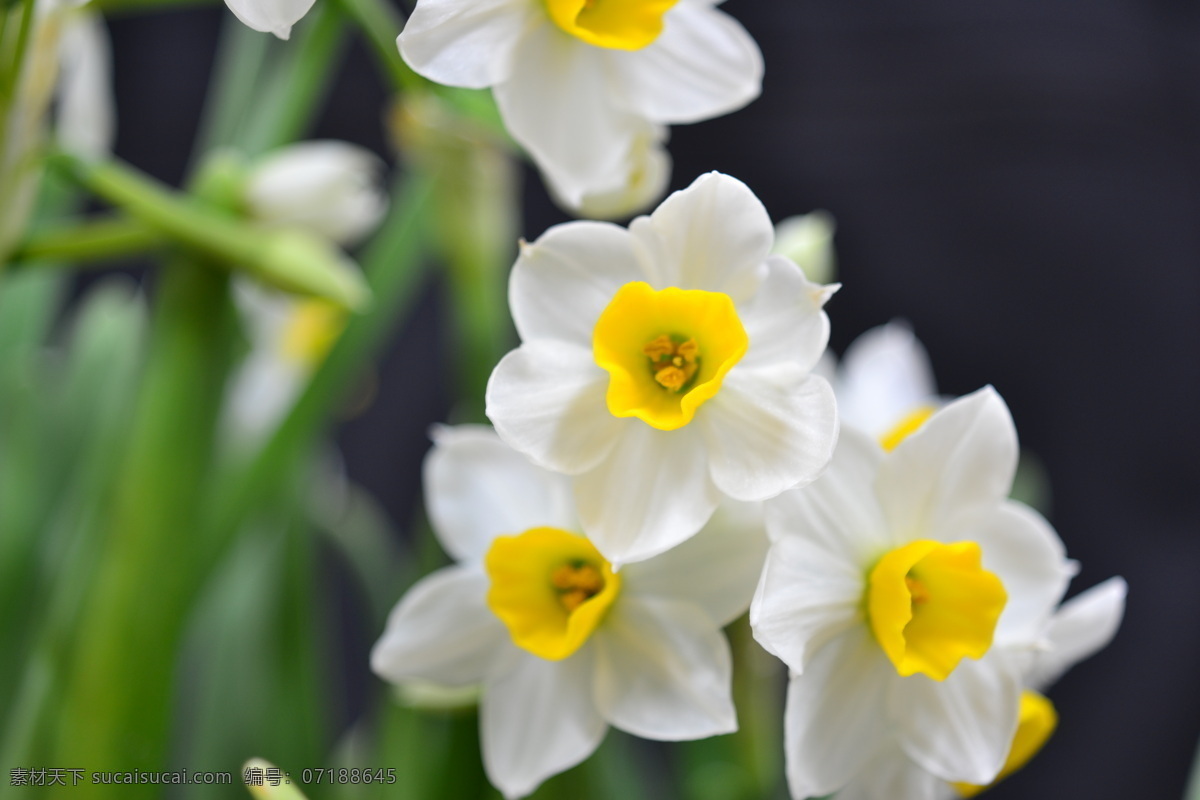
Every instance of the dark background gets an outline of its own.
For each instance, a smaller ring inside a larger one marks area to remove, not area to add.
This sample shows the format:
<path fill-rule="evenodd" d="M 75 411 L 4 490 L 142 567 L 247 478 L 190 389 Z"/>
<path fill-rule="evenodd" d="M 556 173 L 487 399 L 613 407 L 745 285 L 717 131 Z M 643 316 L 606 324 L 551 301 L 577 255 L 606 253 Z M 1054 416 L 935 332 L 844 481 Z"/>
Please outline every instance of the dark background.
<path fill-rule="evenodd" d="M 1052 522 L 1083 569 L 1072 592 L 1119 573 L 1130 582 L 1128 614 L 1114 645 L 1068 675 L 1052 692 L 1061 726 L 1042 755 L 987 796 L 1002 798 L 1180 798 L 1200 728 L 1200 313 L 1200 6 L 1181 0 L 1014 0 L 976 5 L 954 0 L 781 0 L 757 3 L 735 0 L 726 7 L 758 39 L 767 67 L 763 97 L 736 115 L 673 131 L 674 189 L 713 168 L 740 177 L 760 196 L 775 219 L 823 207 L 835 215 L 842 290 L 829 307 L 837 353 L 863 330 L 897 317 L 907 319 L 929 349 L 942 393 L 959 395 L 991 382 L 1009 402 L 1025 447 L 1041 456 L 1053 487 Z M 120 124 L 119 155 L 162 178 L 176 183 L 184 173 L 224 9 L 217 6 L 112 20 Z M 351 475 L 379 497 L 401 526 L 412 516 L 427 424 L 445 418 L 450 404 L 442 285 L 434 279 L 385 360 L 376 404 L 339 434 Z M 347 60 L 317 134 L 361 142 L 388 156 L 381 121 L 387 95 L 360 47 Z M 531 239 L 565 217 L 550 206 L 536 177 L 529 172 L 524 234 Z M 363 657 L 360 681 L 370 686 Z"/>

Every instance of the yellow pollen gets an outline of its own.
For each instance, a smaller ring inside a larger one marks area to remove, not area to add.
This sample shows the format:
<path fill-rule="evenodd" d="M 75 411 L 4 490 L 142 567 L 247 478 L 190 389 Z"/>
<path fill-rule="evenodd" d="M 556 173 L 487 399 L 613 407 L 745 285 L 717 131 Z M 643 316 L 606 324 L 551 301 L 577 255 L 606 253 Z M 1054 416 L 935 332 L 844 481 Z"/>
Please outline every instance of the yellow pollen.
<path fill-rule="evenodd" d="M 905 583 L 909 591 L 912 604 L 917 605 L 926 603 L 929 599 L 928 591 L 922 582 L 912 577 L 906 576 Z"/>
<path fill-rule="evenodd" d="M 556 25 L 565 32 L 589 44 L 609 49 L 636 50 L 646 47 L 657 39 L 664 29 L 663 17 L 679 0 L 545 0 L 547 12 Z"/>
<path fill-rule="evenodd" d="M 555 528 L 534 528 L 516 536 L 497 536 L 485 557 L 484 565 L 491 582 L 487 597 L 487 605 L 507 627 L 514 643 L 537 656 L 550 660 L 560 660 L 569 656 L 582 646 L 601 622 L 619 593 L 620 578 L 587 538 Z"/>
<path fill-rule="evenodd" d="M 964 657 L 979 659 L 990 648 L 996 624 L 1008 598 L 1000 579 L 981 567 L 982 554 L 978 544 L 971 542 L 945 544 L 930 540 L 917 540 L 886 553 L 869 573 L 866 600 L 868 623 L 877 641 L 902 677 L 920 673 L 938 681 L 945 680 Z"/>
<path fill-rule="evenodd" d="M 284 356 L 309 368 L 314 368 L 321 363 L 341 334 L 347 322 L 345 312 L 328 301 L 313 299 L 308 299 L 297 302 L 287 321 L 281 340 L 280 348 Z"/>
<path fill-rule="evenodd" d="M 610 412 L 617 417 L 636 417 L 659 430 L 675 430 L 689 423 L 699 406 L 716 395 L 727 372 L 744 356 L 750 342 L 731 298 L 723 293 L 673 288 L 656 290 L 643 282 L 632 282 L 621 287 L 597 320 L 593 333 L 593 354 L 597 364 L 611 374 L 606 399 Z"/>

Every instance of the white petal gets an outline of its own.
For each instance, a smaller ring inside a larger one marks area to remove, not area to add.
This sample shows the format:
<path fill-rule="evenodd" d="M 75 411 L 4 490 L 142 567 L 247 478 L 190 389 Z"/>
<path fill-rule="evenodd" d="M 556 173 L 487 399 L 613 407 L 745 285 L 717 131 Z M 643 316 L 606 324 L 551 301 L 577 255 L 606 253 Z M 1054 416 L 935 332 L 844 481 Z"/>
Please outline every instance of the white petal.
<path fill-rule="evenodd" d="M 563 661 L 549 661 L 513 648 L 509 663 L 504 664 L 486 681 L 480 708 L 480 722 L 484 766 L 490 781 L 510 800 L 531 794 L 542 781 L 583 761 L 598 747 L 608 727 L 594 706 L 591 689 L 592 679 L 591 648 L 585 648 Z"/>
<path fill-rule="evenodd" d="M 842 361 L 837 385 L 839 408 L 844 422 L 860 428 L 876 436 L 884 435 L 905 416 L 921 406 L 936 402 L 936 386 L 927 352 L 908 326 L 896 321 L 869 330 L 861 335 L 847 348 Z"/>
<path fill-rule="evenodd" d="M 1048 650 L 1037 655 L 1027 681 L 1036 688 L 1046 689 L 1073 665 L 1089 657 L 1108 644 L 1116 633 L 1124 614 L 1127 584 L 1121 577 L 1114 577 L 1080 594 L 1063 604 L 1051 620 L 1044 634 Z"/>
<path fill-rule="evenodd" d="M 873 489 L 883 451 L 873 440 L 856 430 L 846 428 L 841 431 L 830 465 L 818 480 L 807 487 L 791 490 L 767 502 L 765 518 L 768 534 L 773 539 L 792 537 L 808 540 L 864 570 L 896 542 L 889 533 Z"/>
<path fill-rule="evenodd" d="M 712 515 L 720 496 L 708 477 L 707 458 L 700 436 L 688 428 L 667 432 L 654 429 L 639 420 L 626 420 L 609 456 L 594 469 L 580 476 L 575 483 L 577 507 L 585 532 L 604 556 L 615 565 L 644 560 L 674 547 L 697 533 Z"/>
<path fill-rule="evenodd" d="M 744 183 L 729 176 L 714 172 L 699 177 L 686 189 L 673 193 L 648 217 L 636 218 L 629 227 L 639 254 L 656 289 L 669 286 L 727 293 L 737 305 L 748 300 L 762 283 L 766 273 L 765 261 L 773 242 L 774 232 L 768 214 L 760 201 Z"/>
<path fill-rule="evenodd" d="M 420 0 L 397 41 L 402 57 L 414 70 L 433 81 L 447 85 L 469 88 L 483 88 L 495 85 L 507 79 L 511 72 L 513 57 L 524 31 L 542 15 L 536 5 L 525 0 Z"/>
<path fill-rule="evenodd" d="M 672 164 L 670 156 L 664 145 L 667 133 L 666 128 L 647 123 L 644 134 L 639 135 L 621 173 L 614 175 L 608 185 L 596 187 L 584 195 L 577 210 L 584 216 L 597 219 L 623 219 L 646 209 L 662 198 L 669 186 Z"/>
<path fill-rule="evenodd" d="M 454 427 L 436 427 L 432 432 L 435 444 L 423 464 L 426 507 L 435 532 L 448 553 L 457 560 L 480 562 L 495 536 L 514 535 L 534 527 L 546 526 L 569 529 L 577 528 L 570 485 L 566 477 L 540 468 L 502 442 L 492 429 L 485 426 L 466 425 Z"/>
<path fill-rule="evenodd" d="M 386 168 L 383 161 L 369 150 L 346 142 L 330 140 L 317 140 L 298 143 L 272 152 L 255 164 L 247 180 L 245 199 L 253 216 L 260 221 L 275 225 L 306 228 L 343 245 L 355 244 L 375 228 L 387 210 L 388 200 L 380 181 Z"/>
<path fill-rule="evenodd" d="M 875 751 L 884 744 L 888 731 L 885 716 L 886 689 L 894 673 L 890 664 L 865 628 L 859 627 L 839 636 L 816 654 L 804 675 L 793 675 L 789 684 L 785 714 L 785 749 L 787 777 L 792 796 L 797 798 L 816 797 L 833 792 L 848 783 Z"/>
<path fill-rule="evenodd" d="M 687 601 L 705 610 L 715 624 L 722 627 L 743 614 L 747 610 L 764 563 L 768 542 L 763 526 L 761 506 L 726 500 L 717 509 L 710 520 L 697 535 L 656 557 L 626 566 L 621 573 L 624 580 L 622 591 L 630 595 Z"/>
<path fill-rule="evenodd" d="M 551 340 L 533 340 L 510 352 L 498 364 L 489 380 L 486 393 L 486 412 L 503 440 L 541 465 L 559 472 L 577 474 L 592 468 L 608 454 L 625 421 L 614 417 L 608 410 L 605 397 L 608 375 L 595 364 L 590 349 Z"/>
<path fill-rule="evenodd" d="M 595 633 L 596 657 L 595 697 L 598 708 L 611 725 L 644 738 L 672 741 L 697 739 L 736 731 L 737 723 L 731 693 L 732 664 L 728 641 L 709 615 L 690 603 L 654 598 L 634 598 L 622 596 L 610 611 L 602 628 Z"/>
<path fill-rule="evenodd" d="M 314 0 L 226 0 L 227 5 L 237 18 L 249 27 L 257 31 L 273 33 L 276 37 L 285 40 L 289 38 L 291 29 L 312 7 Z"/>
<path fill-rule="evenodd" d="M 649 46 L 641 50 L 613 55 L 612 61 L 621 76 L 621 100 L 629 110 L 647 119 L 662 123 L 690 123 L 714 117 L 741 108 L 760 94 L 763 70 L 762 56 L 756 43 L 736 20 L 719 11 L 690 4 L 679 4 L 665 16 L 663 33 Z"/>
<path fill-rule="evenodd" d="M 533 243 L 523 245 L 510 277 L 509 302 L 515 324 L 523 342 L 543 338 L 564 340 L 586 349 L 591 354 L 594 324 L 622 285 L 647 279 L 635 257 L 629 232 L 619 226 L 602 222 L 578 221 L 553 226 Z"/>
<path fill-rule="evenodd" d="M 889 695 L 889 712 L 903 748 L 919 766 L 947 781 L 986 785 L 992 781 L 1004 762 L 1016 731 L 1021 684 L 1018 669 L 1009 664 L 1002 653 L 993 649 L 982 660 L 963 659 L 946 680 L 939 682 L 922 675 L 896 679 Z"/>
<path fill-rule="evenodd" d="M 750 339 L 750 347 L 741 363 L 749 368 L 789 361 L 795 363 L 807 372 L 813 370 L 828 345 L 830 323 L 823 307 L 830 294 L 826 294 L 826 287 L 810 282 L 794 263 L 780 256 L 771 256 L 767 261 L 767 276 L 752 300 L 739 309 L 739 316 Z"/>
<path fill-rule="evenodd" d="M 414 677 L 446 686 L 460 686 L 478 683 L 488 671 L 494 656 L 507 645 L 508 635 L 502 623 L 487 607 L 485 599 L 489 580 L 479 569 L 453 566 L 438 571 L 421 580 L 410 589 L 391 612 L 384 632 L 371 653 L 371 670 L 385 679 L 397 683 Z"/>
<path fill-rule="evenodd" d="M 917 432 L 904 439 L 882 462 L 876 486 L 879 497 L 891 529 L 904 539 L 926 538 L 949 542 L 960 541 L 964 530 L 985 519 L 1010 491 L 1018 457 L 1017 437 L 1009 411 L 1000 396 L 990 386 L 952 402 L 929 419 Z"/>
<path fill-rule="evenodd" d="M 770 368 L 732 370 L 717 395 L 706 403 L 697 414 L 709 452 L 712 479 L 719 489 L 733 498 L 748 501 L 765 500 L 795 486 L 806 485 L 816 479 L 830 462 L 838 436 L 837 411 L 832 388 L 823 378 L 808 374 L 795 364 L 783 363 Z"/>
<path fill-rule="evenodd" d="M 1038 512 L 1016 501 L 1005 501 L 980 527 L 963 532 L 963 539 L 977 540 L 983 553 L 982 566 L 1000 578 L 1007 594 L 1007 602 L 996 629 L 995 642 L 999 646 L 1034 645 L 1063 594 L 1074 571 L 1073 564 L 1066 559 L 1064 546 L 1054 530 Z"/>
<path fill-rule="evenodd" d="M 111 152 L 115 136 L 116 116 L 111 74 L 111 44 L 101 15 L 85 11 L 65 15 L 59 44 L 60 68 L 57 91 L 58 99 L 56 134 L 65 149 L 84 158 L 99 158 Z"/>
<path fill-rule="evenodd" d="M 586 194 L 609 185 L 614 174 L 622 174 L 645 121 L 610 104 L 603 49 L 587 45 L 549 24 L 531 28 L 523 38 L 514 57 L 511 76 L 492 89 L 507 130 L 530 154 L 557 195 L 572 207 L 578 207 Z"/>
<path fill-rule="evenodd" d="M 889 742 L 878 752 L 836 796 L 836 800 L 946 800 L 958 797 L 948 784 L 916 765 L 895 742 Z"/>
<path fill-rule="evenodd" d="M 750 620 L 755 638 L 766 650 L 779 658 L 795 673 L 804 673 L 810 660 L 826 644 L 852 627 L 863 622 L 862 607 L 865 588 L 864 574 L 860 565 L 824 548 L 816 541 L 786 536 L 774 543 L 767 558 L 750 611 Z"/>

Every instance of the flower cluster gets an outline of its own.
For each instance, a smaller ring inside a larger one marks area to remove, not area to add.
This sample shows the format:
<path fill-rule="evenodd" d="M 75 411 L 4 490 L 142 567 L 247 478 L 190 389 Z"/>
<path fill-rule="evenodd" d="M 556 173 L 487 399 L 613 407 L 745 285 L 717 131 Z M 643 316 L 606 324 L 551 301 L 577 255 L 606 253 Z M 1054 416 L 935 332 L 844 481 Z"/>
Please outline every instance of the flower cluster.
<path fill-rule="evenodd" d="M 712 172 L 625 227 L 578 221 L 554 227 L 521 251 L 510 280 L 510 305 L 522 344 L 498 363 L 487 389 L 487 412 L 496 428 L 439 428 L 424 472 L 428 513 L 440 541 L 458 563 L 421 580 L 397 605 L 371 657 L 374 671 L 391 682 L 480 687 L 480 721 L 485 771 L 507 798 L 520 797 L 594 752 L 609 725 L 655 740 L 697 739 L 735 730 L 729 646 L 719 630 L 748 609 L 755 638 L 791 669 L 784 728 L 788 779 L 793 797 L 932 799 L 954 792 L 968 796 L 1017 768 L 1038 750 L 1055 725 L 1054 707 L 1037 691 L 1112 638 L 1123 610 L 1124 584 L 1117 578 L 1059 607 L 1074 568 L 1055 532 L 1036 511 L 1009 499 L 1018 453 L 1015 429 L 1004 402 L 990 387 L 949 403 L 934 398 L 931 379 L 886 378 L 874 392 L 877 411 L 865 431 L 838 419 L 833 387 L 817 374 L 830 332 L 824 305 L 837 287 L 812 283 L 792 260 L 772 253 L 774 235 L 766 211 L 744 183 Z M 868 338 L 837 377 L 842 402 L 852 406 L 861 365 L 876 361 Z M 918 352 L 910 332 L 895 326 L 875 335 L 894 351 Z"/>

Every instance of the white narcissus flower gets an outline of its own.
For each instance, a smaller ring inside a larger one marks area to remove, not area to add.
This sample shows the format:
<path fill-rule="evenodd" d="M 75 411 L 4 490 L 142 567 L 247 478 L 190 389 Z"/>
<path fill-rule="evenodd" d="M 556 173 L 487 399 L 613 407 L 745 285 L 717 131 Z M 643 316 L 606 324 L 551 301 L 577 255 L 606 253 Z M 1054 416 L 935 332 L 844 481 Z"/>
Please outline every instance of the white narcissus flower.
<path fill-rule="evenodd" d="M 438 539 L 458 563 L 422 579 L 399 601 L 370 657 L 374 672 L 400 685 L 414 679 L 450 686 L 481 684 L 480 717 L 483 762 L 490 780 L 508 799 L 526 796 L 545 779 L 586 759 L 598 747 L 609 725 L 646 738 L 671 741 L 701 738 L 737 729 L 731 694 L 731 654 L 721 628 L 746 611 L 767 547 L 757 508 L 730 503 L 696 538 L 664 555 L 617 571 L 579 531 L 568 478 L 540 469 L 502 443 L 491 430 L 477 426 L 438 429 L 424 473 L 427 509 Z"/>
<path fill-rule="evenodd" d="M 766 503 L 766 521 L 773 543 L 750 613 L 756 639 L 791 668 L 785 731 L 788 781 L 794 798 L 828 795 L 873 770 L 888 772 L 876 757 L 895 749 L 940 781 L 987 785 L 1000 771 L 1016 732 L 1021 693 L 1055 608 L 1074 569 L 1052 527 L 1032 509 L 1007 499 L 1017 460 L 1017 437 L 1005 403 L 990 387 L 950 403 L 889 452 L 853 429 L 845 429 L 826 475 L 802 491 L 792 491 Z M 920 786 L 908 787 L 897 774 L 890 798 L 925 798 Z"/>
<path fill-rule="evenodd" d="M 487 386 L 487 413 L 503 439 L 544 467 L 576 476 L 575 493 L 584 530 L 608 560 L 619 565 L 648 558 L 683 542 L 704 524 L 722 496 L 757 502 L 814 479 L 828 463 L 837 435 L 836 407 L 828 381 L 809 373 L 826 347 L 830 325 L 822 307 L 835 288 L 815 285 L 788 259 L 769 255 L 774 232 L 764 207 L 742 182 L 713 172 L 666 199 L 651 216 L 634 219 L 628 230 L 608 223 L 575 222 L 553 227 L 532 244 L 524 244 L 510 280 L 510 307 L 523 344 L 500 361 Z"/>
<path fill-rule="evenodd" d="M 227 403 L 230 439 L 241 444 L 255 443 L 273 431 L 294 402 L 310 376 L 323 360 L 344 329 L 346 322 L 346 312 L 333 304 L 319 299 L 298 297 L 264 288 L 247 281 L 240 281 L 235 285 L 234 298 L 241 313 L 250 348 L 229 383 Z"/>
<path fill-rule="evenodd" d="M 388 198 L 380 182 L 387 166 L 378 156 L 366 149 L 346 142 L 331 140 L 319 140 L 299 143 L 271 152 L 253 166 L 247 180 L 245 201 L 252 216 L 272 225 L 304 228 L 324 236 L 341 245 L 352 246 L 376 228 L 388 208 Z"/>
<path fill-rule="evenodd" d="M 1058 716 L 1053 704 L 1042 693 L 1067 669 L 1106 646 L 1114 636 L 1123 616 L 1127 585 L 1120 577 L 1110 579 L 1065 602 L 1049 620 L 1025 678 L 1026 686 L 1020 697 L 1017 728 L 1001 770 L 990 784 L 947 783 L 921 768 L 895 743 L 880 750 L 849 784 L 835 795 L 836 800 L 953 800 L 957 798 L 972 797 L 1021 768 L 1040 751 L 1057 726 Z"/>
<path fill-rule="evenodd" d="M 270 33 L 283 40 L 287 40 L 290 36 L 291 29 L 313 6 L 315 0 L 226 0 L 226 4 L 238 19 L 253 30 Z"/>
<path fill-rule="evenodd" d="M 833 381 L 843 424 L 852 426 L 878 439 L 885 449 L 891 449 L 926 422 L 945 401 L 938 396 L 930 360 L 926 350 L 907 325 L 894 321 L 869 330 L 857 337 L 846 350 Z"/>
<path fill-rule="evenodd" d="M 762 59 L 756 43 L 735 20 L 714 8 L 714 0 L 420 0 L 397 43 L 404 58 L 417 72 L 438 83 L 469 88 L 491 88 L 508 131 L 530 154 L 548 180 L 552 193 L 569 207 L 578 209 L 588 197 L 631 183 L 627 176 L 639 160 L 631 156 L 649 126 L 697 122 L 736 110 L 756 98 L 761 89 Z"/>

